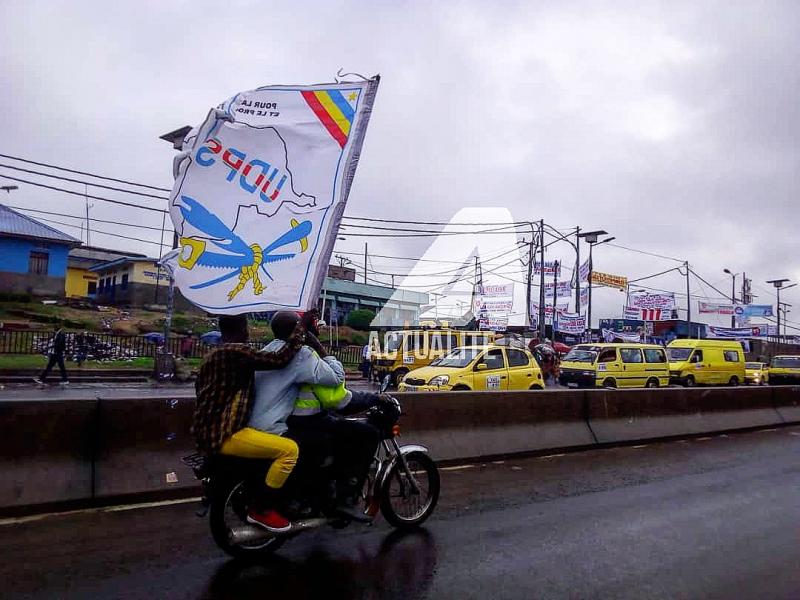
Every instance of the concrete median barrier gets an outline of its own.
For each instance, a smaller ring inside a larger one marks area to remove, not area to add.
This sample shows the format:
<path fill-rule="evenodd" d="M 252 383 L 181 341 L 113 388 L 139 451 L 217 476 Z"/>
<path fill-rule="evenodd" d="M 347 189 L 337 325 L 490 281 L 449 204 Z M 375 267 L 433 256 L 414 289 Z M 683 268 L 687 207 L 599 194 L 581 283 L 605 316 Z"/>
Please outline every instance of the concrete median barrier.
<path fill-rule="evenodd" d="M 406 393 L 399 395 L 404 411 L 401 443 L 419 443 L 428 446 L 435 460 L 456 461 L 651 439 L 701 434 L 800 422 L 800 387 L 777 387 L 560 391 Z M 0 513 L 13 513 L 16 509 L 77 501 L 107 503 L 131 495 L 183 495 L 194 493 L 198 485 L 191 471 L 179 459 L 195 450 L 190 428 L 195 398 L 183 394 L 152 398 L 112 396 L 93 399 L 57 400 L 0 400 Z"/>
<path fill-rule="evenodd" d="M 0 402 L 0 508 L 8 508 L 84 499 L 92 497 L 94 443 L 96 427 L 95 415 L 97 403 L 96 399 L 79 399 L 67 401 L 9 400 Z"/>
<path fill-rule="evenodd" d="M 190 431 L 195 398 L 165 396 L 161 398 L 100 398 L 98 412 L 98 432 L 95 498 L 198 487 L 198 483 L 189 468 L 181 463 L 180 458 L 196 451 Z"/>
<path fill-rule="evenodd" d="M 800 386 L 771 386 L 774 407 L 785 423 L 800 422 Z"/>
<path fill-rule="evenodd" d="M 773 405 L 771 390 L 767 388 L 710 388 L 685 388 L 618 390 L 599 390 L 587 392 L 588 417 L 590 425 L 599 443 L 612 443 L 664 437 L 699 434 L 779 424 L 783 422 Z"/>
<path fill-rule="evenodd" d="M 584 419 L 584 391 L 559 391 L 549 392 L 523 391 L 519 392 L 454 392 L 404 393 L 400 398 L 405 415 L 400 422 L 405 433 L 401 443 L 418 443 L 428 446 L 436 460 L 466 459 L 550 449 L 593 445 L 595 440 Z"/>

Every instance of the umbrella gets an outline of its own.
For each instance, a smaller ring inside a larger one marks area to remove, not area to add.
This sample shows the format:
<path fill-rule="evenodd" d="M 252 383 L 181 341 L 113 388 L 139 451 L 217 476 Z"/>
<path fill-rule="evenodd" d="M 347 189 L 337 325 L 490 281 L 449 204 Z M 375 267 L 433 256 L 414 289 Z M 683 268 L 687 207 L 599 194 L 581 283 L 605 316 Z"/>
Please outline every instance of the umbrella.
<path fill-rule="evenodd" d="M 144 335 L 143 337 L 149 342 L 154 344 L 161 345 L 164 343 L 164 338 L 163 334 L 155 332 L 151 332 Z"/>
<path fill-rule="evenodd" d="M 571 349 L 571 347 L 563 343 L 559 342 L 554 342 L 553 344 L 553 348 L 557 353 L 562 354 L 569 352 Z"/>
<path fill-rule="evenodd" d="M 212 345 L 218 345 L 221 340 L 221 332 L 217 331 L 210 331 L 200 336 L 200 341 L 205 344 Z"/>

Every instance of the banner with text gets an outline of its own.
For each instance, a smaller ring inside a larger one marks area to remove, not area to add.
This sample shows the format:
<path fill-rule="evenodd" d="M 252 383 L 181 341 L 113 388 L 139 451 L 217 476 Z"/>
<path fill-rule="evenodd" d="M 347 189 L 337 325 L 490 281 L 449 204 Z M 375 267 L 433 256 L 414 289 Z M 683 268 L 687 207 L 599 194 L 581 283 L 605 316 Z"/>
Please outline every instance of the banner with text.
<path fill-rule="evenodd" d="M 544 272 L 545 276 L 554 277 L 560 277 L 561 271 L 561 267 L 559 261 L 544 261 Z M 541 275 L 542 271 L 541 267 L 541 263 L 535 261 L 534 266 L 534 275 Z"/>
<path fill-rule="evenodd" d="M 708 338 L 737 339 L 758 338 L 776 335 L 777 327 L 768 325 L 747 327 L 731 328 L 710 326 L 706 325 L 706 334 Z"/>
<path fill-rule="evenodd" d="M 477 291 L 478 295 L 485 298 L 492 297 L 513 297 L 514 287 L 514 283 L 509 283 L 505 284 L 495 284 L 478 286 Z"/>
<path fill-rule="evenodd" d="M 628 281 L 626 277 L 604 273 L 596 271 L 591 272 L 591 281 L 593 285 L 598 285 L 616 288 L 623 290 L 627 290 Z"/>
<path fill-rule="evenodd" d="M 304 310 L 316 305 L 353 180 L 379 81 L 377 77 L 366 81 L 308 86 L 269 86 L 241 92 L 210 111 L 205 121 L 186 136 L 181 153 L 174 160 L 175 183 L 169 199 L 169 212 L 179 241 L 179 249 L 172 268 L 177 286 L 188 300 L 206 311 L 222 315 L 288 309 Z"/>
<path fill-rule="evenodd" d="M 653 309 L 672 310 L 675 306 L 675 298 L 674 293 L 654 293 L 644 290 L 634 290 L 629 293 L 628 298 L 628 306 L 643 309 Z"/>
<path fill-rule="evenodd" d="M 637 332 L 619 332 L 607 329 L 602 329 L 603 340 L 608 343 L 611 343 L 618 340 L 622 342 L 633 343 L 641 342 L 641 334 Z"/>
<path fill-rule="evenodd" d="M 664 321 L 671 320 L 672 316 L 672 310 L 664 309 L 652 309 L 632 307 L 625 307 L 623 313 L 623 318 L 630 320 L 655 321 Z"/>
<path fill-rule="evenodd" d="M 734 307 L 730 304 L 725 304 L 705 302 L 699 301 L 699 313 L 704 314 L 734 315 Z"/>
<path fill-rule="evenodd" d="M 773 307 L 770 305 L 759 305 L 749 304 L 738 307 L 742 309 L 741 313 L 734 311 L 736 315 L 746 318 L 753 317 L 773 317 Z"/>
<path fill-rule="evenodd" d="M 545 298 L 553 298 L 555 292 L 557 295 L 557 297 L 568 297 L 572 294 L 570 282 L 563 281 L 565 282 L 551 283 L 545 283 Z"/>
<path fill-rule="evenodd" d="M 586 317 L 581 315 L 565 313 L 556 315 L 555 330 L 563 333 L 572 334 L 578 334 L 583 333 L 586 329 Z"/>

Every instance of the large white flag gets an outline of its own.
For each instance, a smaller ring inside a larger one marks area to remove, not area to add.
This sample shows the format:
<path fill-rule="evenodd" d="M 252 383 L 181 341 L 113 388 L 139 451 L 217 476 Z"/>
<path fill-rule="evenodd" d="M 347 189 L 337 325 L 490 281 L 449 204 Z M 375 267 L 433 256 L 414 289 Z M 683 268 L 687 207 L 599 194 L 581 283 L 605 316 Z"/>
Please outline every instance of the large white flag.
<path fill-rule="evenodd" d="M 316 304 L 352 182 L 380 78 L 376 77 L 368 81 L 307 86 L 270 86 L 239 93 L 210 112 L 204 123 L 187 135 L 181 154 L 175 159 L 175 185 L 170 197 L 170 214 L 178 234 L 180 251 L 174 271 L 176 283 L 185 297 L 208 312 L 234 314 L 282 309 L 306 309 Z"/>

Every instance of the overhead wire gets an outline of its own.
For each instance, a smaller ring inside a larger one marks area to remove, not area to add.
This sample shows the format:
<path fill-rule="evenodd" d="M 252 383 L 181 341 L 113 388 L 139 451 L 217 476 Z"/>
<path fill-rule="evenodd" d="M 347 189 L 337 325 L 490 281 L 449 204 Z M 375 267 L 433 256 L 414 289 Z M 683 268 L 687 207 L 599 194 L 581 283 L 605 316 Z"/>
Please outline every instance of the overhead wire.
<path fill-rule="evenodd" d="M 4 154 L 0 154 L 0 157 L 54 169 L 104 180 L 145 188 L 152 189 L 158 191 L 170 192 L 171 190 L 167 188 L 163 188 L 122 179 L 114 178 L 88 172 L 70 169 L 56 165 L 31 160 Z"/>
<path fill-rule="evenodd" d="M 116 233 L 112 233 L 96 229 L 91 229 L 93 234 L 97 233 L 97 234 L 120 238 L 138 242 L 152 244 L 158 246 L 162 245 L 158 242 L 124 235 Z M 39 217 L 39 220 L 44 222 L 56 224 L 77 229 L 82 229 L 80 225 L 77 225 L 60 221 Z"/>
<path fill-rule="evenodd" d="M 159 209 L 154 207 L 138 205 L 132 203 L 93 195 L 69 190 L 31 181 L 2 174 L 0 174 L 0 177 L 7 179 L 61 192 L 85 198 L 90 198 L 119 205 L 160 213 L 164 213 L 169 212 L 165 209 Z"/>
<path fill-rule="evenodd" d="M 86 185 L 99 188 L 145 197 L 167 201 L 168 197 L 159 196 L 142 192 L 131 190 L 80 180 L 65 177 L 22 168 L 0 163 L 0 168 L 5 168 L 59 180 Z"/>
<path fill-rule="evenodd" d="M 68 214 L 16 206 L 8 205 L 4 205 L 9 208 L 29 212 L 77 219 L 85 222 L 87 220 L 85 216 L 75 215 Z M 93 217 L 89 217 L 89 221 L 137 228 L 140 229 L 147 229 L 162 232 L 162 228 L 143 225 L 132 223 L 127 223 L 116 221 L 106 220 Z M 168 232 L 172 230 L 164 230 Z"/>

